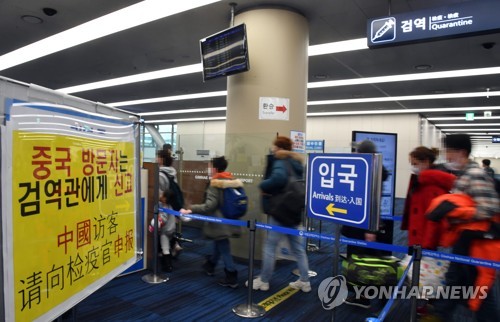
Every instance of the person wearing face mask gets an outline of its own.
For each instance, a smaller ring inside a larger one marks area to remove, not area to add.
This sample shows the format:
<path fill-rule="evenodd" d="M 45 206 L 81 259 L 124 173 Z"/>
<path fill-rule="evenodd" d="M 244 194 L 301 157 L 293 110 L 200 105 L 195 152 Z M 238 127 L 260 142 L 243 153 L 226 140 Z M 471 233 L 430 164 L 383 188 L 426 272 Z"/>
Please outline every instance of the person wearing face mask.
<path fill-rule="evenodd" d="M 493 261 L 497 261 L 500 250 L 498 243 L 500 236 L 500 206 L 499 197 L 491 177 L 475 162 L 469 159 L 472 148 L 471 138 L 466 134 L 454 134 L 445 136 L 444 142 L 448 167 L 456 171 L 457 178 L 452 189 L 452 194 L 440 196 L 434 200 L 426 215 L 429 219 L 441 222 L 447 226 L 446 232 L 441 237 L 440 242 L 444 245 L 451 244 L 453 254 L 474 257 L 480 251 L 491 257 Z M 474 297 L 465 301 L 462 295 L 462 300 L 444 299 L 437 299 L 434 304 L 434 312 L 421 321 L 452 321 L 454 309 L 464 301 L 475 314 L 476 321 L 480 322 L 489 321 L 499 321 L 500 317 L 497 309 L 498 303 L 493 285 L 495 285 L 495 275 L 499 275 L 494 268 L 477 267 L 452 261 L 445 276 L 445 287 L 470 286 L 479 286 L 486 285 L 488 292 L 486 298 Z"/>
<path fill-rule="evenodd" d="M 430 149 L 423 146 L 419 146 L 409 153 L 409 160 L 412 168 L 412 172 L 405 202 L 401 230 L 408 230 L 408 246 L 420 245 L 424 248 L 429 249 L 436 249 L 438 244 L 439 232 L 439 224 L 429 220 L 425 217 L 425 213 L 429 205 L 434 198 L 445 193 L 449 193 L 453 186 L 456 176 L 437 169 L 434 164 L 438 154 L 438 149 Z"/>
<path fill-rule="evenodd" d="M 419 146 L 410 152 L 409 157 L 412 171 L 405 201 L 401 230 L 407 230 L 408 246 L 419 245 L 426 249 L 436 250 L 442 230 L 440 223 L 435 222 L 427 219 L 425 214 L 432 200 L 436 197 L 450 192 L 456 179 L 456 177 L 440 165 L 438 166 L 434 163 L 437 158 L 439 152 L 436 148 L 431 149 L 424 146 Z M 424 256 L 421 260 L 424 268 L 421 272 L 420 277 L 420 284 L 430 287 L 436 288 L 438 282 L 442 282 L 443 278 L 442 274 L 447 268 L 441 260 L 441 268 L 435 260 Z M 422 302 L 417 308 L 417 312 L 421 315 L 427 314 L 428 308 L 427 302 Z M 407 266 L 411 256 L 406 256 L 401 263 L 403 267 Z"/>

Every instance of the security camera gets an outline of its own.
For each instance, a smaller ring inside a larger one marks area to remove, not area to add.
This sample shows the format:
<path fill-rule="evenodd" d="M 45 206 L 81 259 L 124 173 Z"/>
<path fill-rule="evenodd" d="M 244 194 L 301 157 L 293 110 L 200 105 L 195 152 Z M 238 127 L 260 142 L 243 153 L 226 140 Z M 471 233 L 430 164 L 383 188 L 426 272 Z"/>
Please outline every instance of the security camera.
<path fill-rule="evenodd" d="M 48 16 L 55 16 L 53 15 L 57 14 L 57 10 L 52 8 L 46 7 L 47 8 L 43 8 L 42 11 Z"/>
<path fill-rule="evenodd" d="M 483 48 L 488 50 L 493 48 L 494 47 L 496 43 L 494 42 L 486 42 L 482 44 L 482 46 Z"/>

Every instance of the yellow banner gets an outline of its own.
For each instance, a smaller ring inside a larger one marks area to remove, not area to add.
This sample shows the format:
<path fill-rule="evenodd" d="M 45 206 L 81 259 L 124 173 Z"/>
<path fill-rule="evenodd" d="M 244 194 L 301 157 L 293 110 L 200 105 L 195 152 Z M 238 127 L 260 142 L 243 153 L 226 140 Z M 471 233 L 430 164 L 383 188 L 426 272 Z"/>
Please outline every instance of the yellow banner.
<path fill-rule="evenodd" d="M 135 224 L 134 220 L 135 200 L 134 143 L 13 130 L 12 187 L 13 195 L 12 206 L 14 277 L 15 315 L 17 321 L 30 321 L 40 316 L 135 256 Z"/>

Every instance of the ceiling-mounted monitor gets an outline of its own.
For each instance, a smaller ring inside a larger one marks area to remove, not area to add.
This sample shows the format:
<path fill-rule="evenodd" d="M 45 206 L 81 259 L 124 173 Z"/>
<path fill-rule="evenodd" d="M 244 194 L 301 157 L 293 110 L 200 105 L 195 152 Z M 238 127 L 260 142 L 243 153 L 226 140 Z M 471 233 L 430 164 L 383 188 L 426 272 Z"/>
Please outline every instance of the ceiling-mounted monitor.
<path fill-rule="evenodd" d="M 220 77 L 231 75 L 249 70 L 249 65 L 248 50 L 245 23 L 229 28 L 210 36 L 200 40 L 200 45 L 201 57 L 203 68 L 203 77 L 204 81 Z"/>

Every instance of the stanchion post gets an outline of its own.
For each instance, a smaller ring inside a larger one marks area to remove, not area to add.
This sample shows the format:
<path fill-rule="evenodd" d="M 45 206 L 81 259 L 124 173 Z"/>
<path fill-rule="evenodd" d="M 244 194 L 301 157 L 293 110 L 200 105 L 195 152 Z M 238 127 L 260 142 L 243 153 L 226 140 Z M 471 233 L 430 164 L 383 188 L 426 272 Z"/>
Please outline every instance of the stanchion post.
<path fill-rule="evenodd" d="M 413 259 L 412 276 L 412 280 L 411 284 L 412 288 L 416 287 L 417 288 L 419 287 L 420 267 L 422 255 L 422 249 L 420 245 L 416 245 L 412 247 L 412 253 L 414 260 Z M 413 296 L 411 299 L 411 303 L 410 322 L 417 322 L 417 296 Z"/>
<path fill-rule="evenodd" d="M 334 242 L 333 257 L 333 264 L 332 273 L 334 277 L 338 275 L 339 258 L 340 256 L 339 251 L 340 243 L 341 225 L 339 224 L 335 224 L 334 238 L 335 238 Z M 331 322 L 335 322 L 336 312 L 336 307 L 332 307 L 334 308 L 331 311 Z"/>
<path fill-rule="evenodd" d="M 248 276 L 248 295 L 246 304 L 240 304 L 234 307 L 233 308 L 233 312 L 238 316 L 251 318 L 260 317 L 265 314 L 265 309 L 261 306 L 253 303 L 252 297 L 253 287 L 253 270 L 255 247 L 255 243 L 256 221 L 257 220 L 253 219 L 248 221 L 249 235 L 249 253 Z"/>
<path fill-rule="evenodd" d="M 153 254 L 154 252 L 153 261 L 153 273 L 156 275 L 158 272 L 158 223 L 159 223 L 158 219 L 159 213 L 159 209 L 158 205 L 154 205 L 154 214 L 153 216 L 154 224 L 153 241 L 154 239 L 153 246 Z"/>
<path fill-rule="evenodd" d="M 168 277 L 158 274 L 158 219 L 159 209 L 157 204 L 155 204 L 153 218 L 154 223 L 153 244 L 153 274 L 148 274 L 143 276 L 142 279 L 144 282 L 153 284 L 162 283 L 168 281 Z"/>

